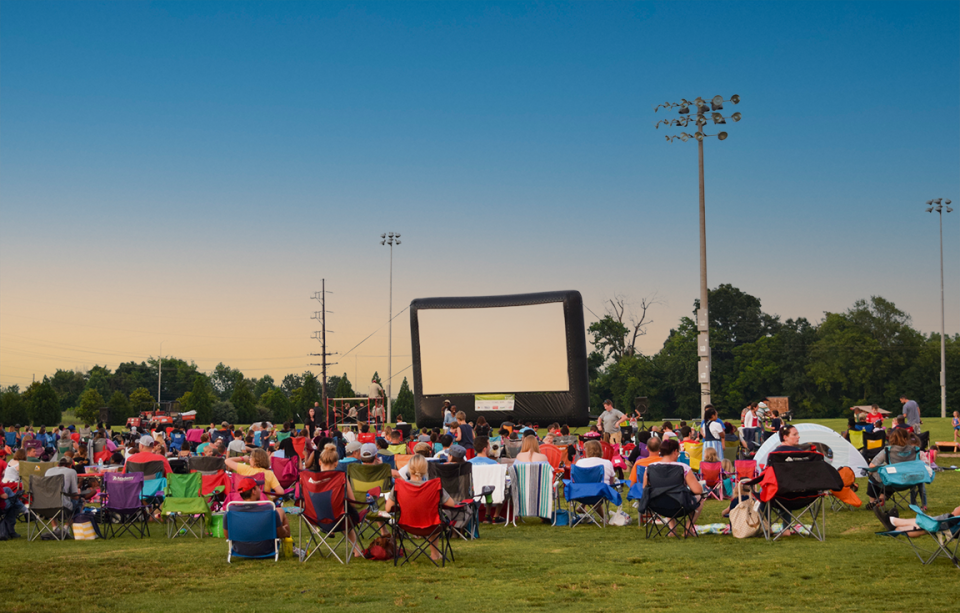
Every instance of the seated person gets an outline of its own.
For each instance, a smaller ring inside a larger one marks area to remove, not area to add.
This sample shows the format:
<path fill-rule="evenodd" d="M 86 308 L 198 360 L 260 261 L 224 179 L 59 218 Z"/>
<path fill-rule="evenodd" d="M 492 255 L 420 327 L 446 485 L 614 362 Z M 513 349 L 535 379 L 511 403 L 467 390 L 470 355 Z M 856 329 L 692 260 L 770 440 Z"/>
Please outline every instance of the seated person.
<path fill-rule="evenodd" d="M 273 544 L 269 542 L 261 543 L 232 542 L 233 551 L 240 555 L 251 556 L 263 555 L 273 550 Z M 261 499 L 261 488 L 253 478 L 244 477 L 237 486 L 237 491 L 244 502 L 255 502 Z M 290 536 L 290 528 L 287 516 L 282 508 L 278 507 L 274 510 L 276 514 L 276 536 L 280 539 L 284 539 Z M 225 528 L 224 535 L 229 540 L 229 533 Z"/>
<path fill-rule="evenodd" d="M 429 443 L 417 443 L 414 448 L 414 455 L 418 455 L 424 457 L 425 459 L 430 458 L 433 456 L 432 450 Z M 409 480 L 409 461 L 408 464 L 397 470 L 393 470 L 392 472 L 394 479 L 399 478 L 405 480 Z"/>
<path fill-rule="evenodd" d="M 604 481 L 610 485 L 617 486 L 617 481 L 615 471 L 611 461 L 602 458 L 602 448 L 599 440 L 589 440 L 584 445 L 584 450 L 585 456 L 576 462 L 575 466 L 586 468 L 598 466 L 602 466 L 604 470 Z"/>
<path fill-rule="evenodd" d="M 603 437 L 595 424 L 590 426 L 588 431 L 583 436 L 584 439 L 599 439 Z"/>
<path fill-rule="evenodd" d="M 628 462 L 631 466 L 636 463 L 639 459 L 645 458 L 649 456 L 650 452 L 647 444 L 651 437 L 650 433 L 647 431 L 642 431 L 637 433 L 636 438 L 636 443 L 628 458 Z"/>
<path fill-rule="evenodd" d="M 870 467 L 876 467 L 910 461 L 917 459 L 919 449 L 912 439 L 912 433 L 905 429 L 895 428 L 889 432 L 887 439 L 888 446 L 883 448 L 870 462 Z M 867 493 L 869 501 L 867 506 L 868 510 L 878 505 L 882 507 L 884 499 L 884 488 L 881 483 L 877 472 L 869 473 Z"/>
<path fill-rule="evenodd" d="M 22 537 L 15 530 L 18 517 L 27 512 L 24 503 L 20 500 L 20 496 L 9 487 L 3 486 L 0 490 L 0 521 L 4 526 L 3 536 L 0 540 L 14 539 Z"/>
<path fill-rule="evenodd" d="M 448 459 L 449 448 L 453 445 L 454 439 L 450 434 L 444 434 L 438 438 L 441 448 L 433 457 L 444 461 Z"/>
<path fill-rule="evenodd" d="M 721 514 L 724 517 L 729 517 L 730 512 L 735 508 L 736 508 L 740 501 L 740 497 L 743 497 L 743 503 L 754 502 L 751 497 L 753 489 L 752 485 L 741 483 L 741 492 L 739 497 L 735 490 L 730 502 L 728 508 L 724 509 Z"/>
<path fill-rule="evenodd" d="M 483 465 L 498 464 L 497 460 L 491 457 L 491 448 L 489 438 L 485 436 L 477 436 L 474 441 L 474 448 L 476 455 L 468 461 L 473 464 Z"/>
<path fill-rule="evenodd" d="M 659 462 L 662 458 L 660 453 L 662 442 L 659 438 L 652 437 L 648 439 L 647 447 L 649 453 L 647 457 L 638 459 L 635 463 L 635 465 L 642 466 L 648 466 L 653 463 Z"/>
<path fill-rule="evenodd" d="M 389 442 L 388 449 L 392 454 L 407 454 L 407 447 L 403 443 L 403 436 L 401 431 L 397 430 L 392 430 L 387 438 Z"/>
<path fill-rule="evenodd" d="M 448 451 L 448 458 L 445 463 L 450 464 L 460 464 L 465 463 L 466 449 L 458 444 L 453 444 Z"/>
<path fill-rule="evenodd" d="M 320 466 L 320 472 L 337 471 L 340 460 L 337 451 L 336 445 L 332 443 L 327 443 L 324 447 L 322 452 L 318 454 L 318 458 Z M 359 546 L 357 537 L 354 527 L 360 524 L 359 513 L 353 504 L 347 504 L 347 511 L 349 516 L 347 537 L 349 541 L 354 547 L 353 556 L 363 556 L 362 551 Z M 346 481 L 347 499 L 352 501 L 356 499 L 352 486 L 348 478 Z"/>
<path fill-rule="evenodd" d="M 715 448 L 706 448 L 703 452 L 702 462 L 715 463 L 720 461 L 720 459 Z"/>
<path fill-rule="evenodd" d="M 356 462 L 360 462 L 360 454 L 362 447 L 361 443 L 355 441 L 351 441 L 345 447 L 345 457 L 340 460 L 340 463 L 345 464 Z"/>
<path fill-rule="evenodd" d="M 407 482 L 417 486 L 421 486 L 428 480 L 428 465 L 426 459 L 422 456 L 415 454 L 404 468 L 408 468 L 409 478 Z M 395 490 L 391 490 L 386 497 L 385 511 L 389 513 L 397 506 Z M 441 505 L 449 507 L 453 507 L 457 506 L 453 499 L 441 488 Z M 436 560 L 440 559 L 440 553 L 435 544 L 435 540 L 430 540 L 430 553 L 431 559 Z"/>
<path fill-rule="evenodd" d="M 370 432 L 370 428 L 369 424 L 362 424 L 360 427 L 360 432 L 357 437 L 357 441 L 363 444 L 371 443 L 370 444 L 375 443 L 376 438 L 375 434 Z"/>
<path fill-rule="evenodd" d="M 126 466 L 132 463 L 145 463 L 155 461 L 162 461 L 165 473 L 169 474 L 173 472 L 171 467 L 165 456 L 155 452 L 156 441 L 149 435 L 143 435 L 139 441 L 139 452 L 131 455 L 127 457 L 124 472 L 126 472 Z"/>
<path fill-rule="evenodd" d="M 786 425 L 781 428 L 779 433 L 781 444 L 774 449 L 773 452 L 796 451 L 805 451 L 800 446 L 799 440 L 800 438 L 799 432 L 795 426 L 791 425 Z"/>
<path fill-rule="evenodd" d="M 703 491 L 701 484 L 689 466 L 678 461 L 680 451 L 679 444 L 676 439 L 669 439 L 662 442 L 660 448 L 660 464 L 665 465 L 680 466 L 683 470 L 685 484 L 692 494 L 696 496 L 702 495 Z M 693 527 L 702 510 L 705 503 L 705 497 L 701 497 L 698 506 L 691 516 L 691 527 L 694 532 L 689 535 L 695 535 L 695 527 Z M 649 472 L 644 473 L 643 487 L 646 491 L 648 484 Z M 671 528 L 675 522 L 671 521 Z"/>
<path fill-rule="evenodd" d="M 909 537 L 918 537 L 926 533 L 917 524 L 915 519 L 900 518 L 897 509 L 892 509 L 888 512 L 884 511 L 883 507 L 878 506 L 874 508 L 874 512 L 887 531 L 892 531 L 907 532 Z M 960 516 L 960 505 L 950 513 L 933 516 L 932 519 L 941 521 L 955 517 Z"/>
<path fill-rule="evenodd" d="M 271 468 L 269 456 L 267 452 L 262 449 L 255 449 L 247 456 L 236 458 L 225 458 L 225 464 L 228 470 L 246 477 L 253 477 L 263 472 L 265 493 L 270 494 L 283 495 L 284 491 Z"/>
<path fill-rule="evenodd" d="M 539 443 L 535 434 L 531 434 L 524 436 L 521 449 L 515 458 L 515 462 L 548 462 L 547 456 L 539 451 Z"/>

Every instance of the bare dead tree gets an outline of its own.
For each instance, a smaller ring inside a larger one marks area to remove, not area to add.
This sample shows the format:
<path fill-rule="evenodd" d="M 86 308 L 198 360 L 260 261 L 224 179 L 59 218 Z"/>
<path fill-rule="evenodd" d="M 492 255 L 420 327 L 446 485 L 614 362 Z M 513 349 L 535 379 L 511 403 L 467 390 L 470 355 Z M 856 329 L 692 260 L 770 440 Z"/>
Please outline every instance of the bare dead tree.
<path fill-rule="evenodd" d="M 652 319 L 647 320 L 650 308 L 656 304 L 662 304 L 656 293 L 641 299 L 639 305 L 629 302 L 626 296 L 622 294 L 616 294 L 613 298 L 608 300 L 609 305 L 608 314 L 628 330 L 627 335 L 630 341 L 624 343 L 624 355 L 634 355 L 636 351 L 636 342 L 638 337 L 645 335 L 647 326 L 653 323 Z M 634 312 L 635 307 L 639 312 Z"/>

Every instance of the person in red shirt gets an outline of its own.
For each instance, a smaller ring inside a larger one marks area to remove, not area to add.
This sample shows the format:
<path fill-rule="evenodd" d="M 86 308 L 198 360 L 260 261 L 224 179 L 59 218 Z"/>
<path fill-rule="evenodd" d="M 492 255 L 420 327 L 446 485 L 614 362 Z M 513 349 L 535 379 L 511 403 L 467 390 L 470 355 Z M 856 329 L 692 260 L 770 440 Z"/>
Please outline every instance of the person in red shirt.
<path fill-rule="evenodd" d="M 127 459 L 124 468 L 124 472 L 126 472 L 126 466 L 130 463 L 144 463 L 154 461 L 162 461 L 164 466 L 165 473 L 169 474 L 173 472 L 169 463 L 164 456 L 153 452 L 154 440 L 150 435 L 143 435 L 139 442 L 139 452 L 131 455 Z"/>
<path fill-rule="evenodd" d="M 879 406 L 876 404 L 872 404 L 870 408 L 866 415 L 866 423 L 873 424 L 875 428 L 883 428 L 883 415 L 879 411 Z"/>

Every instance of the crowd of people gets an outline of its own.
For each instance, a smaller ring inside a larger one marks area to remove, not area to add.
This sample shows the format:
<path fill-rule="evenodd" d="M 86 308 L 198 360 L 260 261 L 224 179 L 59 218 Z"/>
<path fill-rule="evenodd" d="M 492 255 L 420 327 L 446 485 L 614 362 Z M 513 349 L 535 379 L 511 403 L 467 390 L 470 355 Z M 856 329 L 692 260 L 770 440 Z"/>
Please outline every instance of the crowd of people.
<path fill-rule="evenodd" d="M 63 505 L 69 516 L 79 513 L 97 497 L 97 487 L 84 479 L 84 474 L 124 470 L 129 463 L 161 462 L 167 473 L 174 472 L 170 462 L 196 456 L 223 457 L 226 469 L 243 477 L 264 475 L 255 492 L 246 478 L 238 488 L 244 499 L 285 494 L 271 467 L 271 457 L 293 459 L 300 471 L 342 470 L 352 462 L 375 464 L 387 461 L 389 455 L 413 455 L 404 466 L 392 470 L 393 478 L 413 482 L 425 480 L 427 462 L 493 464 L 508 456 L 512 462 L 548 462 L 541 445 L 555 445 L 565 449 L 565 466 L 602 467 L 605 482 L 613 486 L 632 485 L 641 480 L 645 488 L 648 473 L 637 469 L 657 463 L 680 466 L 689 492 L 698 498 L 695 520 L 703 506 L 703 484 L 690 467 L 689 454 L 699 446 L 704 462 L 721 462 L 726 474 L 734 474 L 733 463 L 724 457 L 724 443 L 735 441 L 749 453 L 770 436 L 779 434 L 781 451 L 798 450 L 798 431 L 760 401 L 743 408 L 739 425 L 721 420 L 712 404 L 706 407 L 703 423 L 666 421 L 648 428 L 637 426 L 638 413 L 628 417 L 607 400 L 598 419 L 581 435 L 573 434 L 568 426 L 552 422 L 541 438 L 535 423 L 504 423 L 495 428 L 482 416 L 471 422 L 448 401 L 443 406 L 442 427 L 413 429 L 398 415 L 397 424 L 359 423 L 356 428 L 327 427 L 312 408 L 300 429 L 293 421 L 278 426 L 264 421 L 242 429 L 226 422 L 202 428 L 158 428 L 117 432 L 98 424 L 96 428 L 68 426 L 51 429 L 13 426 L 5 429 L 6 460 L 0 460 L 3 485 L 0 491 L 0 508 L 7 537 L 15 538 L 15 518 L 25 510 L 18 498 L 23 463 L 55 461 L 57 465 L 46 473 L 64 475 Z M 907 461 L 916 446 L 915 435 L 906 424 L 895 424 L 889 435 L 890 448 L 874 459 L 875 465 Z M 851 419 L 851 428 L 882 428 L 883 416 L 874 409 Z M 482 521 L 503 524 L 507 514 L 506 504 L 486 508 Z M 883 492 L 872 483 L 867 487 L 872 506 L 882 502 Z M 278 534 L 290 531 L 285 516 L 278 514 Z M 723 514 L 736 507 L 737 498 Z"/>

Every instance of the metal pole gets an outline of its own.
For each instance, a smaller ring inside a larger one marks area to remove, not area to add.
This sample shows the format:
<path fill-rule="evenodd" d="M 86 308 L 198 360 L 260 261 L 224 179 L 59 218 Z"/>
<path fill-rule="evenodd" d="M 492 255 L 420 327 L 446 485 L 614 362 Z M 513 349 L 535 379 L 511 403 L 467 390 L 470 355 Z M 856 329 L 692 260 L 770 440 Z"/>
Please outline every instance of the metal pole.
<path fill-rule="evenodd" d="M 701 270 L 700 289 L 700 305 L 704 316 L 709 324 L 706 241 L 705 218 L 705 194 L 703 140 L 698 140 L 699 168 L 699 206 L 700 228 L 700 266 Z M 711 402 L 710 395 L 711 391 L 709 382 L 701 383 L 701 423 L 704 419 L 705 406 Z M 710 361 L 710 356 L 701 356 L 700 361 Z"/>
<path fill-rule="evenodd" d="M 940 376 L 941 398 L 941 418 L 947 418 L 946 401 L 946 376 L 945 353 L 945 317 L 944 294 L 944 275 L 943 252 L 942 225 L 942 211 L 938 211 L 940 230 L 940 257 L 941 279 L 941 371 Z"/>
<path fill-rule="evenodd" d="M 389 301 L 388 351 L 388 369 L 387 392 L 387 422 L 392 422 L 392 318 L 392 251 L 393 243 L 391 240 L 390 245 L 390 268 Z"/>
<path fill-rule="evenodd" d="M 321 304 L 321 318 L 322 330 L 321 334 L 322 350 L 322 395 L 323 405 L 326 410 L 327 404 L 327 397 L 328 393 L 327 386 L 327 357 L 325 335 L 326 331 L 325 326 L 325 279 L 322 279 Z"/>
<path fill-rule="evenodd" d="M 158 383 L 157 406 L 159 410 L 159 404 L 161 400 L 161 391 L 162 369 L 162 346 L 163 342 L 161 342 L 160 347 L 160 354 L 158 358 Z"/>

